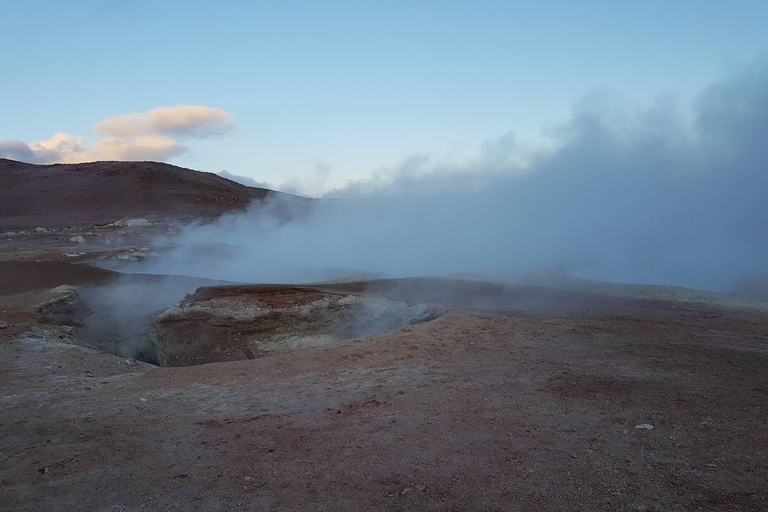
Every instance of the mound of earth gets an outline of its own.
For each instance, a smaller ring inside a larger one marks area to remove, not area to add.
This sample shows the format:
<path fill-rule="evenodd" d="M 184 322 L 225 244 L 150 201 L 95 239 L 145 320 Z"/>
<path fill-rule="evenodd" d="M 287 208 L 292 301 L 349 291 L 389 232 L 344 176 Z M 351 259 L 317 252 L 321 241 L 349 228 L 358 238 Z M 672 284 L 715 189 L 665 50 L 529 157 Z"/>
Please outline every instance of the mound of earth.
<path fill-rule="evenodd" d="M 90 308 L 82 301 L 76 288 L 68 285 L 62 285 L 41 294 L 43 301 L 36 308 L 36 313 L 40 322 L 54 325 L 73 326 L 82 325 L 83 320 L 91 313 Z"/>
<path fill-rule="evenodd" d="M 376 334 L 436 318 L 439 314 L 439 309 L 421 304 L 414 305 L 385 298 L 325 292 L 315 288 L 295 286 L 247 285 L 233 286 L 202 287 L 179 304 L 167 310 L 151 325 L 149 335 L 154 345 L 157 362 L 162 366 L 186 366 L 215 362 L 252 359 L 266 352 L 335 344 L 348 339 Z"/>
<path fill-rule="evenodd" d="M 209 172 L 201 172 L 157 162 L 127 162 L 115 161 L 72 164 L 36 165 L 0 158 L 0 229 L 25 229 L 39 226 L 54 227 L 106 223 L 125 217 L 137 217 L 149 219 L 183 219 L 216 216 L 226 212 L 245 209 L 253 200 L 262 200 L 271 195 L 288 195 L 264 189 L 245 186 Z"/>

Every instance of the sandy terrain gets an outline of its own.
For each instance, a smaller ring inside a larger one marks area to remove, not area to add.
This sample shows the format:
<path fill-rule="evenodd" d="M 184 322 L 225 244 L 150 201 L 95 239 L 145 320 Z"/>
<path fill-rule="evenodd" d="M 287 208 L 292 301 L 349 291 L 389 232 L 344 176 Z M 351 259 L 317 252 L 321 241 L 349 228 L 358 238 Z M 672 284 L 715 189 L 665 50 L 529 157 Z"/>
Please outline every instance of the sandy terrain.
<path fill-rule="evenodd" d="M 0 406 L 0 511 L 240 511 L 244 510 L 583 511 L 609 510 L 658 511 L 760 511 L 768 508 L 768 300 L 666 287 L 640 287 L 558 278 L 499 283 L 476 276 L 344 282 L 274 289 L 293 306 L 323 294 L 395 301 L 440 309 L 439 318 L 371 336 L 337 339 L 332 344 L 254 353 L 252 359 L 173 368 L 157 366 L 78 345 L 88 344 L 116 354 L 129 328 L 140 328 L 197 287 L 222 284 L 184 277 L 126 276 L 87 263 L 131 261 L 164 248 L 151 246 L 153 238 L 178 228 L 164 221 L 137 227 L 103 227 L 42 224 L 49 232 L 1 237 L 0 242 Z M 52 322 L 39 308 L 60 296 L 74 298 L 71 285 L 92 311 L 84 322 Z M 185 303 L 193 305 L 242 293 L 230 288 L 206 288 Z M 133 311 L 127 325 L 109 322 L 114 311 Z M 240 334 L 241 328 L 224 322 L 228 334 Z"/>

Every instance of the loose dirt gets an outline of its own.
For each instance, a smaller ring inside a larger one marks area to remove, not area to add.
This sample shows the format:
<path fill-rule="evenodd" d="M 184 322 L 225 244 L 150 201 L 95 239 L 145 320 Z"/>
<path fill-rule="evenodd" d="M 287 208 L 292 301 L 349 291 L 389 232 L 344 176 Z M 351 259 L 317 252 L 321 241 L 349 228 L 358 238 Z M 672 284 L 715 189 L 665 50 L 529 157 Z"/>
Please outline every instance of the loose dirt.
<path fill-rule="evenodd" d="M 464 511 L 683 510 L 759 511 L 768 508 L 768 318 L 758 302 L 669 299 L 581 287 L 439 279 L 387 280 L 318 286 L 323 291 L 442 305 L 448 312 L 438 319 L 338 345 L 272 352 L 253 359 L 180 368 L 163 368 L 77 346 L 62 327 L 40 325 L 25 309 L 34 295 L 57 285 L 100 286 L 116 274 L 51 255 L 50 262 L 2 262 L 0 319 L 11 325 L 0 333 L 0 509 L 12 511 L 297 510 L 460 510 Z M 158 293 L 168 282 L 155 277 Z"/>

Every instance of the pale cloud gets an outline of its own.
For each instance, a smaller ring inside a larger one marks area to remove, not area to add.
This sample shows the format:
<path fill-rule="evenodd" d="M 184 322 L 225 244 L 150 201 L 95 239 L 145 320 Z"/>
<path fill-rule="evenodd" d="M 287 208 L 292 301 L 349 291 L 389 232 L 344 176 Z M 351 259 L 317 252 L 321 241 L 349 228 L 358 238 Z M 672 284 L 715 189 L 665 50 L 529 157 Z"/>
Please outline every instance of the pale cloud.
<path fill-rule="evenodd" d="M 127 137 L 107 137 L 99 140 L 92 147 L 88 147 L 83 138 L 64 133 L 56 133 L 52 138 L 29 144 L 19 140 L 0 141 L 0 157 L 40 164 L 59 163 L 78 163 L 105 160 L 125 160 L 140 161 L 144 160 L 163 161 L 184 152 L 188 149 L 172 138 L 161 136 Z"/>
<path fill-rule="evenodd" d="M 145 160 L 164 161 L 188 151 L 188 147 L 177 140 L 176 137 L 197 138 L 223 134 L 234 129 L 234 115 L 209 106 L 181 106 L 157 108 L 144 113 L 131 113 L 112 117 L 94 125 L 94 130 L 103 137 L 92 144 L 84 137 L 58 132 L 48 139 L 30 143 L 19 140 L 0 141 L 0 157 L 40 164 L 55 163 L 76 163 L 103 160 Z"/>
<path fill-rule="evenodd" d="M 220 176 L 234 182 L 239 183 L 246 186 L 260 188 L 274 189 L 275 187 L 270 184 L 266 182 L 260 182 L 251 177 L 233 174 L 225 170 L 223 170 L 216 173 Z"/>
<path fill-rule="evenodd" d="M 187 148 L 170 137 L 158 136 L 143 136 L 139 137 L 107 137 L 100 140 L 93 147 L 93 154 L 97 160 L 155 160 L 162 161 L 185 152 Z"/>
<path fill-rule="evenodd" d="M 332 170 L 329 164 L 322 162 L 317 162 L 314 166 L 311 172 L 301 178 L 295 176 L 276 188 L 276 190 L 302 196 L 319 196 L 327 188 Z"/>
<path fill-rule="evenodd" d="M 28 144 L 19 140 L 12 140 L 0 141 L 0 157 L 8 158 L 33 163 L 50 163 L 55 162 L 72 163 L 87 160 L 88 151 L 84 147 L 85 139 L 64 133 L 58 132 L 49 139 Z"/>
<path fill-rule="evenodd" d="M 234 116 L 230 113 L 220 109 L 202 106 L 178 105 L 180 106 L 158 108 L 142 113 L 129 113 L 109 118 L 94 125 L 94 131 L 98 134 L 106 136 L 125 137 L 133 137 L 143 135 L 156 135 L 198 137 L 205 137 L 225 134 L 234 128 Z"/>
<path fill-rule="evenodd" d="M 87 141 L 83 137 L 79 137 L 65 133 L 57 132 L 49 139 L 30 144 L 30 148 L 34 152 L 36 159 L 44 161 L 58 161 L 66 163 L 74 163 L 81 162 L 88 159 Z"/>

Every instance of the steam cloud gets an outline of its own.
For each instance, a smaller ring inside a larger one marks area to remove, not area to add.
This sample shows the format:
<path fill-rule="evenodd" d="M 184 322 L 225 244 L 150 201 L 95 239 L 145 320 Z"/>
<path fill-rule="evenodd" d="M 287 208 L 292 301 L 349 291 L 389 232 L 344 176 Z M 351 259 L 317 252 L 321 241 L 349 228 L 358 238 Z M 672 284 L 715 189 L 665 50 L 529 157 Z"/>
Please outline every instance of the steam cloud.
<path fill-rule="evenodd" d="M 275 188 L 269 183 L 267 182 L 262 182 L 258 181 L 251 177 L 245 176 L 236 175 L 224 170 L 215 173 L 222 177 L 243 185 L 251 187 L 273 189 Z"/>
<path fill-rule="evenodd" d="M 324 198 L 309 206 L 297 203 L 256 205 L 245 214 L 223 218 L 217 224 L 187 229 L 178 240 L 180 247 L 142 270 L 239 281 L 290 282 L 332 277 L 336 270 L 383 273 L 392 276 L 433 275 L 468 272 L 500 277 L 512 277 L 539 270 L 560 268 L 575 276 L 621 282 L 680 285 L 713 290 L 729 290 L 742 280 L 765 275 L 768 269 L 768 66 L 763 61 L 703 90 L 689 112 L 671 99 L 660 99 L 648 109 L 634 110 L 606 96 L 593 96 L 582 102 L 570 119 L 551 130 L 552 148 L 521 156 L 511 133 L 487 144 L 476 158 L 464 164 L 432 165 L 428 156 L 414 156 L 395 169 L 380 171 L 369 180 L 354 183 L 331 194 L 345 199 Z M 204 257 L 199 244 L 218 244 L 218 257 Z"/>

